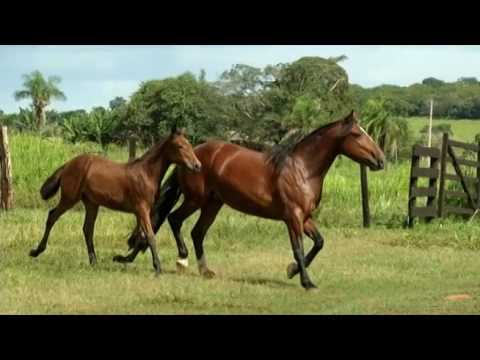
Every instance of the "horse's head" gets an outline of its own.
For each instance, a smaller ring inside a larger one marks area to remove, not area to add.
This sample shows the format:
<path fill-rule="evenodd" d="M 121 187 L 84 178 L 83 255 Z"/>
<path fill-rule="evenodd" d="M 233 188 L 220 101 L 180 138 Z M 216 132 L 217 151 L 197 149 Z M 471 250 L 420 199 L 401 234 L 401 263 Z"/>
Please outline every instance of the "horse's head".
<path fill-rule="evenodd" d="M 171 133 L 167 140 L 167 144 L 166 149 L 167 155 L 171 162 L 180 165 L 184 165 L 190 170 L 197 172 L 201 171 L 201 163 L 195 154 L 192 146 L 186 137 L 185 133 L 185 129 L 179 129 L 175 126 L 171 129 Z"/>
<path fill-rule="evenodd" d="M 380 148 L 367 133 L 358 123 L 356 114 L 353 110 L 340 124 L 339 136 L 341 139 L 340 152 L 351 159 L 367 166 L 374 171 L 380 170 L 384 169 L 385 157 L 383 152 Z"/>

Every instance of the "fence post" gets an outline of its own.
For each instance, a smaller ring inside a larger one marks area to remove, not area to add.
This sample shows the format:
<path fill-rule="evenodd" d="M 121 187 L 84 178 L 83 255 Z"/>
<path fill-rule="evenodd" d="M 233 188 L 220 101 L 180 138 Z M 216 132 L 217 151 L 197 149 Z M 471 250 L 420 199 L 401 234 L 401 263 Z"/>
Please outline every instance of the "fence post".
<path fill-rule="evenodd" d="M 129 161 L 131 161 L 135 159 L 136 157 L 136 139 L 134 136 L 130 136 L 128 141 L 129 157 Z"/>
<path fill-rule="evenodd" d="M 418 178 L 413 176 L 413 169 L 419 166 L 420 157 L 415 154 L 415 150 L 416 146 L 414 145 L 412 149 L 411 168 L 410 173 L 409 194 L 408 207 L 408 228 L 412 228 L 414 224 L 413 210 L 416 205 L 416 197 L 413 192 L 413 190 L 416 186 Z"/>
<path fill-rule="evenodd" d="M 437 169 L 438 167 L 438 160 L 440 160 L 436 157 L 430 157 L 430 169 Z M 429 189 L 434 188 L 436 191 L 437 187 L 437 181 L 438 177 L 434 177 L 436 178 L 430 178 L 429 181 Z M 436 193 L 435 192 L 435 196 L 428 196 L 426 206 L 430 207 L 435 204 L 434 203 L 436 197 Z M 427 222 L 433 221 L 434 217 L 429 217 L 428 219 L 427 217 Z M 438 213 L 438 208 L 437 211 Z"/>
<path fill-rule="evenodd" d="M 365 165 L 361 164 L 360 166 L 361 174 L 361 191 L 362 199 L 363 221 L 363 225 L 366 229 L 370 227 L 370 216 L 369 201 L 368 186 L 367 169 Z"/>
<path fill-rule="evenodd" d="M 446 161 L 447 154 L 448 150 L 448 145 L 449 137 L 448 133 L 443 133 L 442 146 L 441 156 L 440 183 L 439 191 L 438 208 L 438 217 L 442 218 L 444 215 L 444 205 L 445 195 L 444 193 L 445 187 Z"/>
<path fill-rule="evenodd" d="M 14 198 L 13 194 L 12 177 L 11 161 L 9 148 L 8 141 L 8 134 L 6 126 L 2 126 L 0 134 L 0 167 L 1 173 L 0 177 L 1 199 L 1 205 L 2 209 L 7 210 L 13 208 L 13 202 Z"/>

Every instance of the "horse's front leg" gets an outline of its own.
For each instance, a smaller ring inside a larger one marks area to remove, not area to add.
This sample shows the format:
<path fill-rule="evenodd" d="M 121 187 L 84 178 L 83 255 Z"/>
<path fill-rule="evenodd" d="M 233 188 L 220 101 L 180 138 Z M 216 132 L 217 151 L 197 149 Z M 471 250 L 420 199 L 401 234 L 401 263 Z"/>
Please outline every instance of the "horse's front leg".
<path fill-rule="evenodd" d="M 300 211 L 297 211 L 291 218 L 286 221 L 290 237 L 291 244 L 295 260 L 297 265 L 299 269 L 301 280 L 301 285 L 307 290 L 311 289 L 316 287 L 310 279 L 308 274 L 306 270 L 306 263 L 304 254 L 303 241 L 302 235 L 304 230 L 303 225 L 302 215 Z"/>
<path fill-rule="evenodd" d="M 324 238 L 317 229 L 314 222 L 312 218 L 309 218 L 304 224 L 304 232 L 309 238 L 313 240 L 313 246 L 305 258 L 305 266 L 308 268 L 316 256 L 320 251 L 323 247 L 324 243 Z M 297 274 L 299 273 L 299 269 L 296 263 L 292 263 L 288 265 L 287 270 L 287 275 L 289 279 L 293 278 Z"/>

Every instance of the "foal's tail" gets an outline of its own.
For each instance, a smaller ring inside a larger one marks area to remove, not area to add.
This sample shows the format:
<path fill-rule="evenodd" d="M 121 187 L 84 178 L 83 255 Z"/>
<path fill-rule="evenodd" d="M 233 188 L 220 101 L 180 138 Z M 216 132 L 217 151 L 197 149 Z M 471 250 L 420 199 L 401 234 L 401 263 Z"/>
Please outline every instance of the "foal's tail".
<path fill-rule="evenodd" d="M 43 200 L 47 200 L 54 196 L 56 192 L 57 192 L 60 186 L 60 179 L 65 165 L 63 165 L 59 168 L 45 181 L 40 190 L 40 193 Z"/>
<path fill-rule="evenodd" d="M 170 176 L 169 176 L 160 190 L 160 194 L 157 201 L 152 210 L 151 217 L 151 222 L 154 233 L 157 233 L 163 223 L 179 199 L 181 194 L 181 190 L 179 185 L 176 167 Z M 142 236 L 137 229 L 129 236 L 128 243 L 129 249 L 133 249 L 140 236 Z M 143 241 L 140 250 L 146 251 L 148 247 L 148 243 Z"/>

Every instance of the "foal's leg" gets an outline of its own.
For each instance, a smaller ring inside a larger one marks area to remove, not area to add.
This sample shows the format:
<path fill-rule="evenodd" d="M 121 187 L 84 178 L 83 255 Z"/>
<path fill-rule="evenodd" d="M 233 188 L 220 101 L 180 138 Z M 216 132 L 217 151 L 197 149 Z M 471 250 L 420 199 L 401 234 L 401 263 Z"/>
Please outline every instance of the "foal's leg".
<path fill-rule="evenodd" d="M 313 240 L 314 243 L 312 248 L 305 258 L 305 265 L 308 269 L 308 267 L 319 252 L 323 248 L 324 240 L 322 236 L 317 229 L 312 219 L 310 217 L 304 224 L 304 232 L 309 238 Z M 296 263 L 292 262 L 287 268 L 287 275 L 289 279 L 293 278 L 297 274 L 299 273 L 299 269 Z"/>
<path fill-rule="evenodd" d="M 199 207 L 193 202 L 184 201 L 180 207 L 168 216 L 168 220 L 174 236 L 177 245 L 178 253 L 178 258 L 176 262 L 177 266 L 177 271 L 180 272 L 184 271 L 188 266 L 188 250 L 185 244 L 183 237 L 181 233 L 181 228 L 183 224 L 184 220 L 194 213 Z"/>
<path fill-rule="evenodd" d="M 125 263 L 132 263 L 135 259 L 140 251 L 144 248 L 143 246 L 145 237 L 143 234 L 142 227 L 139 220 L 137 220 L 137 225 L 135 229 L 134 233 L 137 234 L 137 239 L 134 247 L 132 251 L 126 256 L 120 255 L 116 255 L 112 258 L 114 262 Z"/>
<path fill-rule="evenodd" d="M 57 207 L 49 211 L 49 212 L 43 237 L 39 243 L 36 249 L 32 249 L 29 254 L 32 257 L 37 257 L 46 249 L 49 236 L 51 230 L 54 225 L 59 218 L 67 211 L 76 203 L 65 200 L 63 196 L 57 206 Z"/>
<path fill-rule="evenodd" d="M 295 214 L 292 219 L 286 221 L 290 237 L 291 244 L 295 260 L 300 270 L 301 284 L 306 290 L 311 289 L 316 287 L 310 279 L 306 270 L 306 266 L 304 252 L 302 235 L 303 233 L 303 221 L 301 221 L 299 214 Z"/>
<path fill-rule="evenodd" d="M 155 238 L 151 223 L 150 216 L 150 207 L 146 206 L 141 206 L 138 211 L 138 215 L 140 222 L 141 226 L 146 234 L 148 243 L 151 251 L 152 257 L 153 266 L 157 275 L 161 274 L 161 269 L 160 262 L 157 251 L 155 242 Z M 139 246 L 135 246 L 136 249 Z"/>
<path fill-rule="evenodd" d="M 98 214 L 98 210 L 99 206 L 95 204 L 84 198 L 83 201 L 86 211 L 84 223 L 83 227 L 83 231 L 85 238 L 89 259 L 90 265 L 95 265 L 97 262 L 96 256 L 94 248 L 93 237 L 95 222 Z"/>
<path fill-rule="evenodd" d="M 204 238 L 209 228 L 214 221 L 219 211 L 223 205 L 223 203 L 212 199 L 201 209 L 201 214 L 197 222 L 192 230 L 191 234 L 193 241 L 200 274 L 207 278 L 211 278 L 215 276 L 215 273 L 209 269 L 208 269 L 204 252 L 203 245 Z"/>

